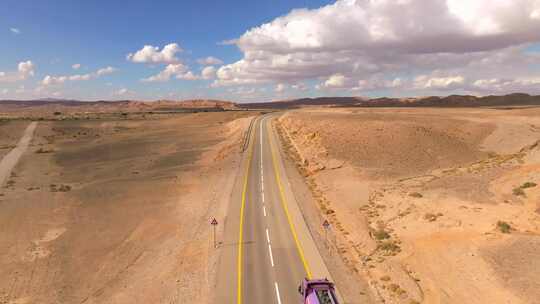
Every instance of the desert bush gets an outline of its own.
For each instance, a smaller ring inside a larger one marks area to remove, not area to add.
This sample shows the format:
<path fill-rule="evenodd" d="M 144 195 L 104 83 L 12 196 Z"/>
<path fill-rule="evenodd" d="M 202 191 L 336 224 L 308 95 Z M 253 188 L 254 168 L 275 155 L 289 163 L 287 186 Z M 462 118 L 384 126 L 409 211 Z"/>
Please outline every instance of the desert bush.
<path fill-rule="evenodd" d="M 525 183 L 519 188 L 523 189 L 532 188 L 537 186 L 537 184 L 533 182 L 527 182 Z"/>
<path fill-rule="evenodd" d="M 518 188 L 514 188 L 512 192 L 514 194 L 512 195 L 519 196 L 525 196 L 525 193 L 521 187 L 516 187 Z"/>
<path fill-rule="evenodd" d="M 497 224 L 497 228 L 500 232 L 505 233 L 510 233 L 512 229 L 512 227 L 507 222 L 503 221 L 498 221 Z"/>
<path fill-rule="evenodd" d="M 39 148 L 39 149 L 35 151 L 35 153 L 40 154 L 45 153 L 49 153 L 53 152 L 52 150 L 48 150 L 41 148 Z"/>
<path fill-rule="evenodd" d="M 393 241 L 386 241 L 380 243 L 377 248 L 378 249 L 394 255 L 400 252 L 401 250 L 401 248 Z"/>
<path fill-rule="evenodd" d="M 431 213 L 427 213 L 424 215 L 424 219 L 431 222 L 436 221 L 438 217 L 438 215 Z"/>
<path fill-rule="evenodd" d="M 391 280 L 391 278 L 387 275 L 384 276 L 380 278 L 381 281 L 385 281 L 386 282 Z"/>
<path fill-rule="evenodd" d="M 410 198 L 411 197 L 417 198 L 421 198 L 424 196 L 420 193 L 416 192 L 411 192 L 413 193 L 409 193 Z"/>
<path fill-rule="evenodd" d="M 60 184 L 62 185 L 51 184 L 50 187 L 50 191 L 53 192 L 69 192 L 71 190 L 71 186 L 67 185 Z"/>
<path fill-rule="evenodd" d="M 381 240 L 388 239 L 390 238 L 390 234 L 383 229 L 378 229 L 380 230 L 375 230 L 373 233 L 374 238 L 377 240 Z"/>
<path fill-rule="evenodd" d="M 58 111 L 57 111 L 53 113 L 55 116 L 62 115 L 62 113 Z"/>

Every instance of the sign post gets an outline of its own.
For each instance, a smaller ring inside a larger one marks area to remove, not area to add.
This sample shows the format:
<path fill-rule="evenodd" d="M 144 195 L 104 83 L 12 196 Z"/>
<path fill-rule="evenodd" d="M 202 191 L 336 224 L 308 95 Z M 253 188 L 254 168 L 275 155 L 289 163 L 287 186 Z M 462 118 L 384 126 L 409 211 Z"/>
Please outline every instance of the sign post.
<path fill-rule="evenodd" d="M 216 241 L 216 228 L 218 224 L 217 220 L 214 218 L 213 218 L 210 224 L 213 226 L 213 240 L 214 248 L 218 247 L 217 246 Z"/>
<path fill-rule="evenodd" d="M 328 231 L 330 228 L 330 223 L 325 219 L 322 225 L 323 225 L 323 227 L 325 231 L 325 239 L 327 247 L 329 247 L 328 235 Z"/>

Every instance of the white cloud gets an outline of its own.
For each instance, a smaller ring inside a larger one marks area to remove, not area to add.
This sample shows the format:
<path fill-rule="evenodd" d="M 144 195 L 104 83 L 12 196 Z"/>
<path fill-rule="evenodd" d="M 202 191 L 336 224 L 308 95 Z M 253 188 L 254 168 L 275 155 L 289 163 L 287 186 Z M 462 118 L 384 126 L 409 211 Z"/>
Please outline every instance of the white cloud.
<path fill-rule="evenodd" d="M 188 67 L 181 63 L 167 65 L 164 70 L 155 75 L 143 79 L 140 81 L 147 82 L 165 82 L 170 80 L 174 75 L 174 78 L 184 80 L 192 80 L 211 79 L 215 77 L 216 68 L 210 66 L 206 67 L 201 71 L 201 75 L 197 75 L 191 71 L 190 71 Z"/>
<path fill-rule="evenodd" d="M 41 82 L 42 85 L 45 86 L 61 84 L 65 83 L 68 78 L 67 76 L 59 76 L 53 77 L 55 76 L 46 75 L 42 81 Z"/>
<path fill-rule="evenodd" d="M 460 75 L 444 77 L 431 77 L 424 75 L 422 75 L 415 78 L 414 83 L 414 87 L 422 89 L 453 89 L 462 87 L 465 83 L 465 78 Z"/>
<path fill-rule="evenodd" d="M 108 67 L 99 69 L 96 73 L 97 76 L 100 76 L 110 74 L 115 72 L 117 70 L 109 65 Z"/>
<path fill-rule="evenodd" d="M 160 63 L 169 64 L 179 62 L 179 60 L 175 55 L 183 50 L 177 43 L 171 43 L 164 46 L 160 52 L 159 48 L 151 45 L 146 45 L 141 49 L 133 53 L 129 53 L 126 57 L 127 60 L 137 63 L 153 63 L 155 64 Z"/>
<path fill-rule="evenodd" d="M 10 27 L 10 32 L 11 32 L 16 35 L 20 34 L 21 33 L 20 29 L 12 27 L 11 29 Z"/>
<path fill-rule="evenodd" d="M 15 82 L 25 80 L 29 78 L 29 77 L 33 77 L 35 73 L 35 66 L 32 61 L 28 60 L 29 61 L 24 61 L 19 63 L 17 67 L 17 71 L 15 72 L 0 72 L 0 82 Z"/>
<path fill-rule="evenodd" d="M 529 78 L 507 79 L 494 78 L 490 79 L 478 79 L 472 83 L 473 88 L 483 92 L 495 92 L 499 93 L 513 91 L 511 92 L 522 91 L 526 91 L 538 94 L 540 93 L 540 77 L 535 78 Z"/>
<path fill-rule="evenodd" d="M 398 1 L 380 0 L 339 0 L 333 4 L 316 9 L 298 9 L 272 21 L 249 30 L 237 39 L 230 41 L 238 46 L 243 54 L 243 58 L 236 62 L 219 68 L 214 86 L 271 83 L 296 83 L 308 80 L 324 80 L 322 86 L 330 88 L 389 87 L 395 78 L 400 78 L 400 85 L 394 84 L 393 88 L 414 89 L 414 78 L 438 69 L 440 73 L 431 78 L 441 78 L 459 75 L 464 79 L 428 79 L 423 90 L 443 90 L 467 84 L 467 79 L 489 79 L 496 75 L 495 69 L 513 71 L 512 79 L 523 75 L 530 66 L 526 61 L 538 62 L 535 56 L 526 51 L 524 45 L 540 42 L 540 0 L 402 0 Z M 379 85 L 359 84 L 360 79 L 369 81 L 375 74 Z M 504 66 L 499 65 L 492 67 L 482 63 L 487 58 L 492 62 L 503 61 Z M 478 69 L 477 65 L 484 65 L 487 69 Z"/>
<path fill-rule="evenodd" d="M 359 80 L 357 86 L 353 88 L 353 90 L 360 91 L 369 91 L 389 89 L 393 89 L 404 88 L 408 82 L 398 77 L 390 80 L 386 79 L 382 79 L 376 76 L 373 76 L 368 79 L 363 79 Z"/>
<path fill-rule="evenodd" d="M 324 87 L 329 88 L 344 88 L 349 80 L 342 74 L 337 73 L 332 75 L 323 83 Z"/>
<path fill-rule="evenodd" d="M 78 74 L 67 76 L 56 76 L 46 75 L 42 81 L 41 80 L 41 85 L 46 86 L 63 84 L 68 81 L 85 81 L 98 78 L 104 75 L 110 74 L 118 70 L 109 66 L 108 67 L 100 69 L 95 72 L 86 74 Z"/>
<path fill-rule="evenodd" d="M 131 90 L 130 92 L 127 88 L 123 88 L 119 89 L 117 91 L 113 92 L 113 95 L 118 96 L 124 96 L 130 94 L 131 94 Z"/>
<path fill-rule="evenodd" d="M 198 59 L 197 62 L 202 65 L 219 65 L 223 64 L 223 61 L 215 57 L 209 56 L 210 57 L 202 58 Z"/>
<path fill-rule="evenodd" d="M 167 81 L 173 76 L 174 76 L 186 73 L 189 70 L 186 66 L 181 63 L 176 63 L 178 64 L 170 64 L 165 67 L 165 69 L 156 75 L 152 76 L 148 78 L 142 79 L 143 82 L 162 82 Z"/>
<path fill-rule="evenodd" d="M 27 60 L 29 61 L 21 62 L 18 65 L 18 69 L 19 75 L 20 75 L 25 79 L 29 76 L 34 76 L 34 70 L 35 66 L 34 65 L 31 61 Z"/>
<path fill-rule="evenodd" d="M 204 68 L 203 68 L 201 72 L 201 75 L 203 79 L 210 79 L 215 78 L 216 74 L 216 68 L 212 66 L 208 66 Z"/>
<path fill-rule="evenodd" d="M 189 72 L 178 74 L 176 76 L 177 79 L 190 80 L 197 80 L 201 79 L 201 77 L 197 75 L 196 75 L 191 71 L 187 71 Z"/>
<path fill-rule="evenodd" d="M 296 90 L 305 91 L 309 88 L 305 85 L 307 84 L 301 83 L 297 83 L 292 85 L 291 84 L 291 88 Z"/>
<path fill-rule="evenodd" d="M 77 70 L 81 67 L 81 64 L 77 63 L 78 64 L 73 64 L 72 67 L 72 69 Z"/>
<path fill-rule="evenodd" d="M 2 91 L 1 91 L 3 95 L 5 95 L 9 93 L 9 89 L 2 89 Z"/>
<path fill-rule="evenodd" d="M 286 85 L 282 83 L 278 83 L 280 84 L 277 84 L 274 90 L 277 93 L 281 93 L 285 91 L 286 87 Z"/>

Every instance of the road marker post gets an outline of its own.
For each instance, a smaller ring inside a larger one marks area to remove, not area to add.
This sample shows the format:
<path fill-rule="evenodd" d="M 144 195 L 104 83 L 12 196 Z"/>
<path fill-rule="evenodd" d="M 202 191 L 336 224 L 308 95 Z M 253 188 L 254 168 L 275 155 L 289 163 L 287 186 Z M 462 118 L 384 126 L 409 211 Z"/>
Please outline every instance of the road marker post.
<path fill-rule="evenodd" d="M 213 218 L 210 224 L 213 226 L 213 240 L 214 248 L 218 247 L 217 246 L 216 241 L 216 228 L 218 224 L 218 220 L 217 222 L 216 218 Z"/>
<path fill-rule="evenodd" d="M 328 231 L 330 229 L 330 225 L 329 221 L 325 219 L 322 225 L 324 229 L 325 233 L 325 241 L 327 248 L 329 248 Z"/>

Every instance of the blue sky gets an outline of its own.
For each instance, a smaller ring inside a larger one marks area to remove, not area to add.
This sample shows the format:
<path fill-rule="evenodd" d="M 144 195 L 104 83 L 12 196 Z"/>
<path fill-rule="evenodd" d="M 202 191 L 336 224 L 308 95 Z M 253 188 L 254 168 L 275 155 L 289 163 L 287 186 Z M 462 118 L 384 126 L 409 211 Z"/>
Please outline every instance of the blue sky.
<path fill-rule="evenodd" d="M 174 81 L 152 85 L 141 84 L 139 80 L 149 76 L 159 68 L 130 63 L 125 58 L 128 53 L 136 51 L 145 45 L 162 46 L 172 42 L 178 43 L 184 50 L 179 56 L 188 65 L 198 69 L 196 59 L 211 56 L 217 57 L 225 62 L 232 62 L 242 57 L 235 45 L 217 45 L 222 41 L 238 37 L 248 29 L 287 13 L 293 8 L 318 7 L 329 1 L 297 0 L 245 1 L 159 1 L 90 1 L 57 0 L 53 1 L 32 1 L 9 0 L 0 2 L 0 71 L 16 70 L 16 63 L 30 59 L 36 66 L 36 80 L 48 75 L 63 75 L 76 74 L 70 66 L 80 62 L 82 72 L 90 72 L 109 65 L 117 68 L 118 72 L 74 88 L 63 89 L 77 98 L 84 98 L 85 94 L 94 95 L 96 90 L 113 90 L 117 88 L 127 88 L 138 92 L 144 98 L 154 99 L 153 94 L 186 91 L 184 96 L 189 97 L 189 91 L 208 84 L 190 81 Z M 105 91 L 89 98 L 109 98 Z M 19 30 L 19 35 L 11 32 L 11 28 Z M 102 88 L 111 84 L 113 88 Z M 13 89 L 18 85 L 10 84 Z"/>
<path fill-rule="evenodd" d="M 479 4 L 494 7 L 489 11 L 469 4 L 464 0 L 433 0 L 446 9 L 437 16 L 418 21 L 418 16 L 433 16 L 432 7 L 424 5 L 418 0 L 411 0 L 406 10 L 391 1 L 329 1 L 274 0 L 270 1 L 100 1 L 47 1 L 5 0 L 0 3 L 0 74 L 0 99 L 51 97 L 87 99 L 181 99 L 201 97 L 253 101 L 294 97 L 331 95 L 404 96 L 455 93 L 489 93 L 516 90 L 535 92 L 540 82 L 538 75 L 539 34 L 530 34 L 528 40 L 513 39 L 514 21 L 503 18 L 503 13 L 530 4 L 527 21 L 519 25 L 520 32 L 538 31 L 537 7 L 533 0 L 517 0 L 514 5 L 492 5 L 501 1 L 478 0 Z M 151 62 L 127 60 L 126 56 L 150 45 L 161 51 L 164 46 L 175 42 L 182 50 L 174 54 L 174 61 Z M 480 69 L 474 65 L 501 57 L 515 57 L 499 64 L 508 73 L 504 79 L 491 68 Z M 202 77 L 203 66 L 196 61 L 209 56 L 217 57 L 224 63 L 214 64 L 213 76 Z M 177 68 L 169 77 L 154 81 L 142 81 L 165 70 L 171 63 Z M 447 45 L 437 38 L 456 30 L 456 45 L 464 45 L 460 48 Z M 442 45 L 438 50 L 419 49 L 402 41 L 416 40 L 418 45 Z M 500 43 L 484 44 L 484 36 L 501 34 Z M 451 27 L 446 28 L 437 24 L 446 18 Z M 29 61 L 30 68 L 24 71 L 18 64 Z M 74 75 L 82 76 L 83 81 L 68 80 Z M 228 40 L 236 40 L 232 45 L 219 43 Z M 492 25 L 475 22 L 489 19 Z M 97 73 L 107 67 L 112 68 L 110 72 Z M 413 27 L 401 32 L 404 24 Z M 72 68 L 73 64 L 81 64 L 79 69 Z M 415 33 L 418 28 L 431 29 Z M 46 83 L 45 76 L 55 80 Z M 188 71 L 193 77 L 184 77 Z"/>

